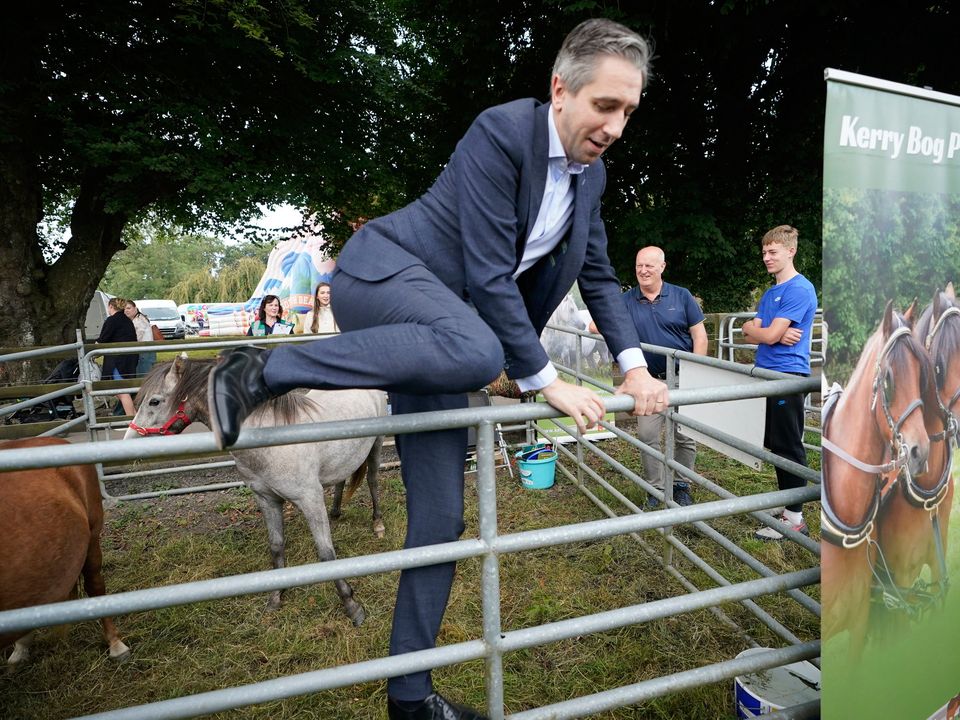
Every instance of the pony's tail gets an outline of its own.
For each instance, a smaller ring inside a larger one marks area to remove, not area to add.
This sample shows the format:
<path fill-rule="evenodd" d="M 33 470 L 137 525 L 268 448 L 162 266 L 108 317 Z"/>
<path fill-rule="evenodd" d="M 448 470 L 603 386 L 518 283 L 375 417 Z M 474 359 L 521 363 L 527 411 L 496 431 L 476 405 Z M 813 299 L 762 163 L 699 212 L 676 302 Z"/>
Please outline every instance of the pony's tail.
<path fill-rule="evenodd" d="M 342 502 L 344 506 L 349 502 L 357 488 L 365 479 L 367 472 L 367 464 L 365 461 L 352 475 L 347 485 Z"/>

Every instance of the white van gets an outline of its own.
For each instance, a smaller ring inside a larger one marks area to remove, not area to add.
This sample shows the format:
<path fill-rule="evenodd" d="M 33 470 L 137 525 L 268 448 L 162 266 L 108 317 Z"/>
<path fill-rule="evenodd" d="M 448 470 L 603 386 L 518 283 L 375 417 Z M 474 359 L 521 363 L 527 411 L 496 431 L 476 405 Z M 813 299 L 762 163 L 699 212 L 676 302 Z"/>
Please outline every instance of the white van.
<path fill-rule="evenodd" d="M 165 339 L 183 339 L 186 334 L 186 325 L 183 318 L 179 313 L 176 303 L 172 300 L 160 299 L 145 299 L 136 301 L 137 308 L 143 314 L 154 324 L 159 328 Z"/>

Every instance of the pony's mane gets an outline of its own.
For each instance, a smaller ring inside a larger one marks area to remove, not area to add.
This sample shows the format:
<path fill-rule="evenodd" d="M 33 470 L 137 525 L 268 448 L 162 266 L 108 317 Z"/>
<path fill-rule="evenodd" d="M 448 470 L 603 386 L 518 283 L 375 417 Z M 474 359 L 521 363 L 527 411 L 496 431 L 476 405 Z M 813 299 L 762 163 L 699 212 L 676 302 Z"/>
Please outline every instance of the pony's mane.
<path fill-rule="evenodd" d="M 284 424 L 292 424 L 306 420 L 320 421 L 317 405 L 303 394 L 294 391 L 269 400 L 256 408 L 249 417 L 249 421 L 256 426 L 274 426 Z M 181 359 L 181 375 L 171 397 L 180 400 L 191 397 L 194 407 L 200 407 L 207 411 L 207 386 L 210 372 L 217 363 L 211 359 L 203 360 Z M 163 384 L 175 361 L 169 361 L 155 365 L 144 379 L 134 402 L 138 408 L 143 399 L 162 390 Z"/>
<path fill-rule="evenodd" d="M 905 335 L 893 345 L 887 355 L 889 365 L 895 374 L 908 362 L 910 353 L 916 358 L 920 365 L 920 387 L 926 389 L 930 381 L 929 372 L 929 362 L 925 351 L 920 343 L 912 333 Z M 882 322 L 868 340 L 861 355 L 861 358 L 851 375 L 848 386 L 854 385 L 857 380 L 865 378 L 869 383 L 877 355 L 881 351 L 884 344 Z M 894 329 L 901 327 L 910 327 L 903 315 L 895 311 L 893 315 L 895 322 Z"/>
<path fill-rule="evenodd" d="M 206 387 L 209 373 L 215 364 L 215 360 L 202 360 L 180 359 L 182 371 L 180 378 L 172 393 L 173 397 L 180 399 L 188 398 L 195 398 L 206 406 Z M 142 400 L 151 395 L 159 393 L 162 389 L 163 384 L 175 361 L 168 361 L 155 365 L 144 379 L 135 399 L 135 404 L 139 407 Z"/>
<path fill-rule="evenodd" d="M 894 344 L 888 355 L 890 366 L 895 375 L 899 377 L 899 372 L 909 360 L 909 354 L 913 355 L 919 363 L 920 369 L 919 385 L 921 392 L 925 392 L 931 379 L 929 361 L 927 354 L 920 342 L 915 338 L 914 333 L 904 335 L 902 340 Z M 897 321 L 897 327 L 910 326 L 900 313 L 894 311 L 894 317 Z"/>
<path fill-rule="evenodd" d="M 259 427 L 268 427 L 293 424 L 300 422 L 318 422 L 322 420 L 317 404 L 305 395 L 295 390 L 274 398 L 257 407 L 248 417 L 248 421 L 253 425 Z"/>
<path fill-rule="evenodd" d="M 960 316 L 956 320 L 944 322 L 934 338 L 930 350 L 931 361 L 936 364 L 957 356 L 960 351 Z M 918 331 L 921 337 L 926 337 L 934 325 L 933 317 L 933 303 L 924 309 L 918 324 Z M 940 299 L 944 311 L 958 305 L 949 296 L 941 292 Z"/>

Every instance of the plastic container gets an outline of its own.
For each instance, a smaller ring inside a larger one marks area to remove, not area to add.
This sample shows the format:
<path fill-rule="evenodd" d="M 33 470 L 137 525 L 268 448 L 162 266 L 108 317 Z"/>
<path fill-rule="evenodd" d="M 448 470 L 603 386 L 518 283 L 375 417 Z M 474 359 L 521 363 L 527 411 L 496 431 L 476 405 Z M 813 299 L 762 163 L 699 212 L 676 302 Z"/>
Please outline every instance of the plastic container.
<path fill-rule="evenodd" d="M 521 481 L 524 487 L 530 489 L 547 489 L 554 485 L 557 454 L 550 445 L 535 445 L 525 447 L 515 454 Z"/>
<path fill-rule="evenodd" d="M 820 670 L 810 662 L 802 661 L 736 677 L 734 681 L 734 696 L 737 718 L 756 718 L 789 707 L 820 698 Z M 769 650 L 769 648 L 750 648 L 738 654 L 738 658 Z"/>

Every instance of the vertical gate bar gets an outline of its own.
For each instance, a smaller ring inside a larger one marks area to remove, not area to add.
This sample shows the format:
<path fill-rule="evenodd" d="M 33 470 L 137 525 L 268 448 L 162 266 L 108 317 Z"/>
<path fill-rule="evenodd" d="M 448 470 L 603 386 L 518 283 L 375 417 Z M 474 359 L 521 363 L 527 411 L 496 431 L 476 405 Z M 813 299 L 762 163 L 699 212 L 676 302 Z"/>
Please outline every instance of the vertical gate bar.
<path fill-rule="evenodd" d="M 577 485 L 582 488 L 584 486 L 583 479 L 583 440 L 581 436 L 576 442 L 577 471 L 576 475 L 577 481 Z M 575 367 L 577 372 L 577 384 L 582 386 L 583 384 L 581 377 L 582 371 L 582 347 L 583 335 L 575 334 L 577 350 Z"/>
<path fill-rule="evenodd" d="M 502 655 L 500 649 L 501 624 L 500 605 L 499 561 L 494 551 L 489 549 L 483 558 L 482 580 L 483 633 L 487 650 L 486 673 L 486 685 L 488 714 L 491 720 L 503 720 L 504 714 Z M 494 426 L 490 421 L 484 421 L 477 426 L 477 486 L 479 510 L 480 538 L 491 549 L 497 535 L 497 516 L 494 447 Z"/>
<path fill-rule="evenodd" d="M 675 479 L 675 470 L 670 466 L 670 462 L 675 460 L 675 438 L 674 433 L 675 423 L 671 415 L 671 408 L 667 407 L 664 411 L 665 421 L 663 477 L 664 477 L 664 502 L 667 507 L 667 502 L 673 498 L 673 490 Z M 666 376 L 665 381 L 669 389 L 673 389 L 677 383 L 675 368 L 675 360 L 673 355 L 666 355 Z M 673 534 L 673 526 L 664 527 L 664 553 L 663 557 L 664 563 L 668 567 L 672 565 L 673 551 L 673 545 L 665 540 Z"/>
<path fill-rule="evenodd" d="M 82 393 L 82 399 L 86 421 L 86 431 L 89 442 L 96 442 L 95 431 L 90 426 L 96 422 L 95 406 L 92 394 L 92 374 L 89 366 L 94 363 L 86 356 L 82 333 L 79 327 L 76 331 L 78 344 L 78 360 L 80 376 L 80 380 L 83 384 Z M 98 462 L 94 464 L 97 474 L 98 482 L 102 498 L 106 500 L 112 499 L 105 486 L 105 476 L 102 463 Z"/>

